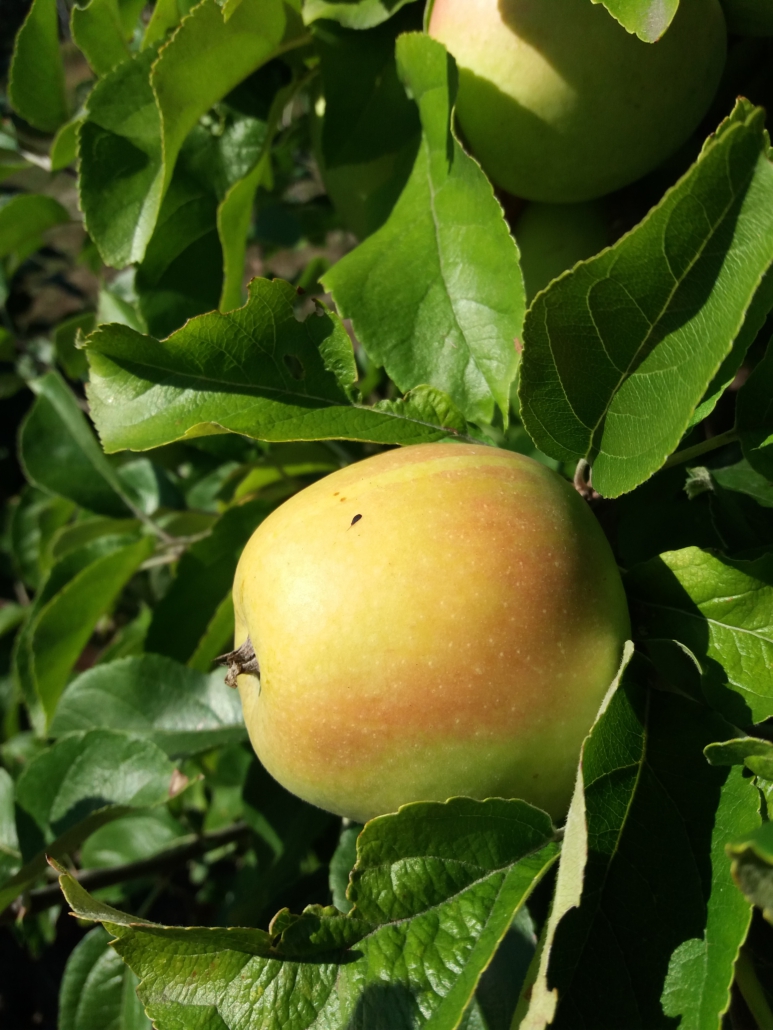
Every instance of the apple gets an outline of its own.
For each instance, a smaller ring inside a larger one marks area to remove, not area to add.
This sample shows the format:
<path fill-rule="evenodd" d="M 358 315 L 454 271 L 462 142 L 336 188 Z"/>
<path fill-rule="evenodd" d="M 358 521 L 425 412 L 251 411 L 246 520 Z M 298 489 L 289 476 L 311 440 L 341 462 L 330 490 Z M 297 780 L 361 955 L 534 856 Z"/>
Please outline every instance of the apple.
<path fill-rule="evenodd" d="M 592 201 L 578 204 L 551 204 L 535 202 L 528 204 L 515 223 L 514 233 L 520 252 L 520 260 L 528 303 L 555 278 L 581 260 L 589 258 L 603 249 L 610 243 L 608 221 L 601 201 Z"/>
<path fill-rule="evenodd" d="M 721 0 L 728 27 L 728 31 L 734 34 L 752 36 L 773 36 L 773 0 Z"/>
<path fill-rule="evenodd" d="M 611 550 L 592 512 L 569 483 L 547 467 L 516 453 L 478 445 L 430 444 L 389 451 L 339 470 L 293 496 L 260 524 L 241 556 L 234 582 L 237 651 L 231 655 L 230 683 L 238 682 L 249 737 L 266 770 L 291 792 L 320 807 L 361 822 L 417 800 L 445 800 L 454 795 L 520 797 L 561 818 L 570 800 L 581 743 L 615 674 L 630 627 L 623 588 Z"/>
<path fill-rule="evenodd" d="M 722 74 L 726 51 L 726 28 L 719 0 L 682 0 L 667 32 L 655 43 L 645 43 L 627 32 L 603 7 L 588 0 L 435 0 L 427 31 L 445 44 L 459 66 L 458 120 L 471 149 L 493 181 L 506 190 L 527 199 L 551 202 L 574 202 L 595 198 L 632 182 L 660 164 L 684 143 L 707 111 Z"/>

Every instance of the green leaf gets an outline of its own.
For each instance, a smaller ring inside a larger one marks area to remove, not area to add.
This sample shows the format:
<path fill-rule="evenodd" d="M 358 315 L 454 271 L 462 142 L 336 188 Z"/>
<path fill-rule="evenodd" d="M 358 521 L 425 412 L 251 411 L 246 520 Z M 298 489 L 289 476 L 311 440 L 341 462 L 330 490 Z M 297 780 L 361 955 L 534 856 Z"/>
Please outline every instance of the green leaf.
<path fill-rule="evenodd" d="M 153 552 L 154 544 L 152 538 L 147 537 L 120 547 L 121 538 L 107 538 L 67 555 L 53 567 L 46 582 L 36 598 L 28 620 L 17 638 L 15 657 L 15 675 L 29 709 L 35 727 L 40 731 L 51 720 L 74 665 L 90 637 L 100 617 L 110 608 L 143 561 Z"/>
<path fill-rule="evenodd" d="M 737 404 L 737 427 L 740 434 L 744 456 L 752 467 L 769 480 L 773 480 L 773 344 L 769 344 L 765 355 L 738 393 Z"/>
<path fill-rule="evenodd" d="M 164 805 L 147 811 L 142 810 L 106 824 L 94 832 L 85 842 L 81 849 L 80 865 L 83 869 L 106 868 L 140 861 L 158 854 L 166 848 L 181 842 L 181 838 L 188 836 L 180 822 L 173 817 Z"/>
<path fill-rule="evenodd" d="M 16 39 L 11 63 L 8 90 L 9 99 L 14 109 L 31 125 L 45 132 L 54 132 L 68 117 L 63 63 L 59 43 L 59 30 L 56 0 L 34 0 Z"/>
<path fill-rule="evenodd" d="M 704 752 L 710 764 L 719 766 L 726 765 L 743 765 L 754 773 L 767 779 L 773 780 L 773 743 L 763 739 L 752 737 L 743 737 L 709 745 Z"/>
<path fill-rule="evenodd" d="M 768 921 L 773 923 L 773 823 L 765 822 L 754 831 L 745 835 L 743 839 L 729 844 L 727 850 L 732 859 L 732 873 L 737 885 L 751 903 L 759 907 Z"/>
<path fill-rule="evenodd" d="M 30 761 L 20 776 L 16 786 L 18 804 L 29 813 L 47 837 L 58 836 L 77 825 L 88 816 L 109 806 L 143 808 L 167 801 L 174 767 L 162 750 L 153 743 L 130 734 L 101 728 L 67 735 Z"/>
<path fill-rule="evenodd" d="M 254 136 L 258 137 L 257 127 L 263 126 L 251 165 L 246 171 L 238 165 L 240 174 L 228 183 L 227 192 L 219 198 L 217 213 L 217 229 L 223 256 L 223 282 L 218 307 L 226 312 L 243 304 L 243 284 L 247 237 L 251 226 L 253 203 L 256 191 L 261 184 L 269 186 L 271 181 L 271 145 L 280 126 L 283 112 L 305 80 L 296 80 L 277 90 L 272 100 L 265 123 L 255 121 Z M 244 153 L 243 141 L 239 140 L 239 152 Z"/>
<path fill-rule="evenodd" d="M 88 118 L 80 130 L 81 202 L 88 230 L 106 263 L 119 266 L 143 259 L 151 238 L 183 143 L 202 115 L 251 73 L 283 50 L 305 41 L 299 19 L 283 0 L 244 0 L 227 20 L 216 0 L 201 0 L 167 43 L 158 52 L 151 46 L 104 78 L 93 91 L 87 102 Z M 115 168 L 120 166 L 122 174 L 116 177 Z"/>
<path fill-rule="evenodd" d="M 692 415 L 689 426 L 696 425 L 711 413 L 726 389 L 734 380 L 749 349 L 765 326 L 767 317 L 773 307 L 773 265 L 764 276 L 750 304 L 742 328 L 734 340 L 731 350 L 723 361 L 708 387 L 703 399 Z"/>
<path fill-rule="evenodd" d="M 87 230 L 105 263 L 119 268 L 142 258 L 155 226 L 162 195 L 162 161 L 160 116 L 150 81 L 150 70 L 157 57 L 156 49 L 150 48 L 121 64 L 97 83 L 86 100 L 86 116 L 78 129 L 79 199 Z"/>
<path fill-rule="evenodd" d="M 337 0 L 305 0 L 303 7 L 304 21 L 308 24 L 319 19 L 327 19 L 336 21 L 348 29 L 368 29 L 381 24 L 412 0 Z"/>
<path fill-rule="evenodd" d="M 400 36 L 397 45 L 397 69 L 418 107 L 424 135 L 411 177 L 386 223 L 323 276 L 323 284 L 331 291 L 342 316 L 351 319 L 356 334 L 370 355 L 404 391 L 426 382 L 446 392 L 466 417 L 490 423 L 498 406 L 506 423 L 509 409 L 509 390 L 517 365 L 515 341 L 521 334 L 525 297 L 517 250 L 491 186 L 475 160 L 467 156 L 452 133 L 451 118 L 457 87 L 456 65 L 441 44 L 417 32 Z"/>
<path fill-rule="evenodd" d="M 152 72 L 152 82 L 161 115 L 165 187 L 170 182 L 174 163 L 185 138 L 201 116 L 246 77 L 285 48 L 306 40 L 300 33 L 301 27 L 290 6 L 282 0 L 243 0 L 229 18 L 225 18 L 216 0 L 204 0 L 193 9 L 168 46 L 163 48 Z"/>
<path fill-rule="evenodd" d="M 715 374 L 739 334 L 762 279 L 773 260 L 773 171 L 762 111 L 741 100 L 733 113 L 708 140 L 697 162 L 638 226 L 607 251 L 579 265 L 536 298 L 527 315 L 524 330 L 524 357 L 519 391 L 522 419 L 537 447 L 563 461 L 589 460 L 593 468 L 593 487 L 605 496 L 619 496 L 647 480 L 677 445 Z"/>
<path fill-rule="evenodd" d="M 260 182 L 270 180 L 270 147 L 285 108 L 300 85 L 297 81 L 283 88 L 285 66 L 274 63 L 254 74 L 190 132 L 181 149 L 170 186 L 164 198 L 157 225 L 136 278 L 139 305 L 150 332 L 156 336 L 167 336 L 190 317 L 218 307 L 231 308 L 241 306 L 246 240 L 251 221 L 253 196 Z"/>
<path fill-rule="evenodd" d="M 342 438 L 385 443 L 427 442 L 463 433 L 464 420 L 447 398 L 431 388 L 420 388 L 404 399 L 371 407 L 350 403 L 349 392 L 357 379 L 351 343 L 339 318 L 324 312 L 299 323 L 294 314 L 295 291 L 287 282 L 256 279 L 251 283 L 246 307 L 224 314 L 213 313 L 195 318 L 166 340 L 160 342 L 115 325 L 99 327 L 87 340 L 91 375 L 88 391 L 92 413 L 105 450 L 147 449 L 173 441 L 226 431 L 272 441 Z"/>
<path fill-rule="evenodd" d="M 173 29 L 177 26 L 182 18 L 189 13 L 198 0 L 157 0 L 143 37 L 142 47 L 143 49 L 163 39 Z"/>
<path fill-rule="evenodd" d="M 5 199 L 0 208 L 0 259 L 14 253 L 19 261 L 35 250 L 42 244 L 41 234 L 46 230 L 56 225 L 70 221 L 70 216 L 64 207 L 55 199 L 44 195 L 28 193 L 22 193 Z"/>
<path fill-rule="evenodd" d="M 148 739 L 172 757 L 183 757 L 245 739 L 246 735 L 238 695 L 225 686 L 223 672 L 219 670 L 208 676 L 190 669 L 160 655 L 148 654 L 119 659 L 108 664 L 101 664 L 79 675 L 65 688 L 50 728 L 53 737 L 99 727 L 130 732 L 136 736 Z"/>
<path fill-rule="evenodd" d="M 90 312 L 76 314 L 60 322 L 54 330 L 54 343 L 58 363 L 70 379 L 75 381 L 84 380 L 88 374 L 88 364 L 85 355 L 82 350 L 75 347 L 79 331 L 84 334 L 91 332 L 95 325 L 95 316 Z"/>
<path fill-rule="evenodd" d="M 73 40 L 85 56 L 94 72 L 100 76 L 107 74 L 131 56 L 127 38 L 124 32 L 118 0 L 91 0 L 84 6 L 73 6 L 70 23 Z"/>
<path fill-rule="evenodd" d="M 654 43 L 667 31 L 679 6 L 679 0 L 593 0 L 594 3 L 602 3 L 609 13 L 630 33 L 635 33 L 643 42 Z"/>
<path fill-rule="evenodd" d="M 362 830 L 362 825 L 356 824 L 347 827 L 342 830 L 336 849 L 331 859 L 329 869 L 329 884 L 334 906 L 341 912 L 348 913 L 351 909 L 353 904 L 349 899 L 347 895 L 351 874 L 357 859 L 357 840 Z"/>
<path fill-rule="evenodd" d="M 51 146 L 49 154 L 52 172 L 61 170 L 73 164 L 77 158 L 78 134 L 83 115 L 79 114 L 62 125 L 57 132 Z"/>
<path fill-rule="evenodd" d="M 69 389 L 56 372 L 50 372 L 34 383 L 36 400 L 23 422 L 20 431 L 20 457 L 29 480 L 44 489 L 68 498 L 88 510 L 116 518 L 136 513 L 137 506 L 116 471 L 104 455 L 85 417 Z"/>
<path fill-rule="evenodd" d="M 585 743 L 579 780 L 566 831 L 551 928 L 552 936 L 542 952 L 541 976 L 531 993 L 531 1005 L 520 1029 L 591 1027 L 606 1030 L 623 1026 L 662 1030 L 672 1026 L 670 1016 L 682 1015 L 682 1027 L 716 1029 L 729 1004 L 735 959 L 747 933 L 751 915 L 748 903 L 734 890 L 725 844 L 735 836 L 760 826 L 759 793 L 739 769 L 714 769 L 704 760 L 703 747 L 731 728 L 720 717 L 699 705 L 665 692 L 646 690 L 647 668 L 635 657 Z"/>
<path fill-rule="evenodd" d="M 96 927 L 81 940 L 70 955 L 64 973 L 60 990 L 58 1030 L 151 1030 L 151 1025 L 136 995 L 137 979 L 110 946 L 110 935 L 101 927 Z"/>
<path fill-rule="evenodd" d="M 256 499 L 231 509 L 220 518 L 206 538 L 192 544 L 182 556 L 172 585 L 155 609 L 146 640 L 146 650 L 169 656 L 186 663 L 193 655 L 225 598 L 230 596 L 237 563 L 245 545 L 254 531 L 276 505 Z M 232 638 L 233 624 L 232 620 L 229 629 Z"/>
<path fill-rule="evenodd" d="M 415 28 L 420 9 L 406 7 L 401 15 L 379 28 L 364 33 L 343 29 L 328 20 L 315 26 L 314 37 L 320 60 L 323 96 L 316 106 L 312 130 L 317 161 L 330 198 L 349 229 L 362 240 L 384 223 L 408 181 L 421 139 L 421 126 L 416 105 L 408 97 L 398 75 L 395 53 L 395 37 L 401 31 Z"/>
<path fill-rule="evenodd" d="M 446 804 L 407 805 L 399 814 L 374 820 L 362 832 L 352 890 L 357 904 L 350 915 L 312 905 L 299 918 L 284 910 L 273 919 L 270 933 L 251 929 L 168 928 L 139 922 L 93 900 L 65 873 L 60 881 L 70 903 L 81 918 L 101 919 L 118 938 L 114 947 L 140 978 L 138 993 L 155 1025 L 161 1030 L 194 1025 L 233 1029 L 247 1025 L 265 1028 L 364 1025 L 430 1026 L 435 1030 L 457 1026 L 492 955 L 531 890 L 555 860 L 558 850 L 548 816 L 520 801 L 454 799 Z M 374 926 L 370 919 L 389 921 Z"/>
<path fill-rule="evenodd" d="M 766 508 L 773 507 L 773 484 L 768 478 L 758 473 L 745 459 L 733 465 L 710 470 L 712 478 L 725 490 L 743 493 L 752 498 L 761 506 Z"/>
<path fill-rule="evenodd" d="M 54 535 L 70 518 L 74 510 L 74 505 L 64 498 L 50 496 L 34 487 L 25 486 L 18 503 L 11 511 L 10 532 L 11 555 L 15 573 L 27 585 L 36 589 L 50 564 L 48 547 Z"/>
<path fill-rule="evenodd" d="M 101 729 L 66 736 L 27 762 L 16 784 L 17 804 L 31 819 L 38 832 L 31 854 L 24 854 L 25 865 L 0 888 L 0 913 L 45 871 L 47 856 L 57 858 L 70 853 L 102 825 L 131 813 L 134 809 L 163 804 L 169 799 L 175 769 L 164 753 L 151 742 L 114 731 Z"/>
<path fill-rule="evenodd" d="M 668 552 L 631 570 L 626 577 L 626 584 L 634 610 L 633 621 L 638 633 L 646 639 L 675 638 L 691 650 L 703 668 L 703 690 L 710 703 L 738 726 L 758 722 L 773 716 L 773 557 L 768 556 L 752 561 L 735 561 L 694 548 L 686 548 L 680 551 Z"/>
<path fill-rule="evenodd" d="M 255 757 L 248 768 L 243 785 L 241 800 L 242 817 L 253 832 L 253 846 L 258 865 L 242 870 L 238 892 L 226 911 L 227 923 L 246 926 L 256 926 L 264 923 L 277 896 L 283 896 L 302 878 L 311 848 L 320 837 L 329 833 L 332 826 L 339 822 L 335 817 L 310 805 L 288 792 L 273 779 Z"/>
<path fill-rule="evenodd" d="M 21 863 L 21 855 L 15 819 L 14 802 L 15 798 L 14 783 L 10 775 L 4 768 L 0 767 L 0 883 L 14 874 L 18 869 Z"/>

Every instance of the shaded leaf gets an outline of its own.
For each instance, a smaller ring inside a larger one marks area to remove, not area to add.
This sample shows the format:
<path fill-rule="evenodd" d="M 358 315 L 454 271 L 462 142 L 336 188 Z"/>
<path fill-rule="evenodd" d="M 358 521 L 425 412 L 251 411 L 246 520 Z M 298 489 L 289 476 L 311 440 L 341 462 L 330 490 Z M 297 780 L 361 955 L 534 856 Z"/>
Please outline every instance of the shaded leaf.
<path fill-rule="evenodd" d="M 93 330 L 95 323 L 95 316 L 90 312 L 77 314 L 60 322 L 54 330 L 54 343 L 58 363 L 70 379 L 76 381 L 86 379 L 88 372 L 88 364 L 85 355 L 81 349 L 76 348 L 79 331 L 86 335 Z"/>
<path fill-rule="evenodd" d="M 0 767 L 0 883 L 12 876 L 18 869 L 21 863 L 21 855 L 15 819 L 14 803 L 15 797 L 14 782 L 10 775 L 4 768 Z"/>
<path fill-rule="evenodd" d="M 593 467 L 593 487 L 606 496 L 618 496 L 645 481 L 676 447 L 702 397 L 741 329 L 758 287 L 773 259 L 773 171 L 762 111 L 743 101 L 707 142 L 697 162 L 635 229 L 607 251 L 579 265 L 534 300 L 524 326 L 524 357 L 519 392 L 523 422 L 538 447 L 554 457 L 567 461 L 588 460 Z"/>
<path fill-rule="evenodd" d="M 767 317 L 773 307 L 773 267 L 770 267 L 760 283 L 749 306 L 744 323 L 734 341 L 730 351 L 723 361 L 706 390 L 704 397 L 690 419 L 689 426 L 696 425 L 711 413 L 725 390 L 734 380 L 750 347 L 766 324 Z"/>
<path fill-rule="evenodd" d="M 457 87 L 456 65 L 440 43 L 416 32 L 399 37 L 396 54 L 399 73 L 418 108 L 424 134 L 411 177 L 386 223 L 323 276 L 323 284 L 330 290 L 343 317 L 349 318 L 368 353 L 404 391 L 425 382 L 445 391 L 468 419 L 490 422 L 498 406 L 506 422 L 509 408 L 509 387 L 516 369 L 515 339 L 521 335 L 525 299 L 517 252 L 490 184 L 475 161 L 466 155 L 452 133 L 451 118 Z"/>
<path fill-rule="evenodd" d="M 18 805 L 32 820 L 39 834 L 30 838 L 34 846 L 24 855 L 25 863 L 13 877 L 0 886 L 0 913 L 45 871 L 47 857 L 57 858 L 70 853 L 102 825 L 129 814 L 132 810 L 165 803 L 169 798 L 175 769 L 164 753 L 152 742 L 109 730 L 102 729 L 68 735 L 28 761 L 18 779 L 16 789 Z"/>
<path fill-rule="evenodd" d="M 79 675 L 65 689 L 50 728 L 50 735 L 59 737 L 72 732 L 101 727 L 126 731 L 151 741 L 172 757 L 194 754 L 246 738 L 238 695 L 225 686 L 223 672 L 218 670 L 208 677 L 161 655 L 146 654 L 119 659 L 108 664 L 101 664 Z"/>
<path fill-rule="evenodd" d="M 70 221 L 70 216 L 63 206 L 53 198 L 40 194 L 20 193 L 8 198 L 4 198 L 0 210 L 0 258 L 14 253 L 19 261 L 35 250 L 42 244 L 41 234 L 46 230 L 56 225 Z"/>
<path fill-rule="evenodd" d="M 60 988 L 58 1030 L 151 1030 L 151 1025 L 136 995 L 136 978 L 110 946 L 110 936 L 101 926 L 89 932 L 78 944 L 69 957 Z"/>
<path fill-rule="evenodd" d="M 70 24 L 73 40 L 85 56 L 94 72 L 101 76 L 111 71 L 118 65 L 129 59 L 131 55 L 127 38 L 124 32 L 118 0 L 91 0 L 83 6 L 72 7 Z"/>
<path fill-rule="evenodd" d="M 351 873 L 354 867 L 357 856 L 357 839 L 363 827 L 357 824 L 343 828 L 336 849 L 330 861 L 329 874 L 329 884 L 334 906 L 341 912 L 348 913 L 352 907 L 352 903 L 347 896 Z"/>
<path fill-rule="evenodd" d="M 120 266 L 143 259 L 154 230 L 183 143 L 202 115 L 243 79 L 286 47 L 302 42 L 300 21 L 284 0 L 244 0 L 227 19 L 216 0 L 204 0 L 193 8 L 170 40 L 157 51 L 152 45 L 105 77 L 92 92 L 87 103 L 88 117 L 80 131 L 81 201 L 87 226 L 106 263 Z M 122 175 L 116 176 L 114 167 L 121 167 Z"/>
<path fill-rule="evenodd" d="M 625 581 L 634 606 L 634 625 L 640 636 L 647 638 L 675 638 L 691 650 L 703 668 L 703 691 L 711 704 L 739 726 L 762 721 L 773 715 L 773 559 L 769 556 L 753 561 L 735 561 L 694 548 L 668 552 L 631 570 Z"/>
<path fill-rule="evenodd" d="M 356 375 L 351 343 L 339 318 L 326 312 L 298 322 L 292 309 L 296 293 L 289 283 L 255 279 L 251 284 L 247 305 L 227 314 L 212 313 L 195 319 L 161 343 L 120 326 L 99 327 L 87 340 L 91 379 L 88 390 L 92 413 L 106 451 L 146 449 L 165 443 L 227 430 L 264 440 L 361 439 L 384 443 L 413 443 L 436 440 L 460 432 L 464 421 L 446 397 L 430 388 L 422 388 L 402 400 L 369 407 L 349 402 Z"/>
<path fill-rule="evenodd" d="M 54 132 L 68 117 L 63 64 L 59 43 L 59 30 L 56 0 L 33 0 L 26 18 L 16 38 L 9 75 L 8 94 L 13 108 L 31 125 L 45 132 Z"/>
<path fill-rule="evenodd" d="M 68 387 L 55 372 L 50 372 L 35 382 L 36 399 L 20 428 L 20 456 L 29 480 L 44 489 L 68 498 L 86 509 L 116 518 L 137 512 L 137 507 L 117 472 L 105 457 L 84 415 Z"/>
<path fill-rule="evenodd" d="M 304 80 L 295 80 L 277 90 L 273 97 L 264 122 L 255 120 L 255 139 L 258 145 L 253 152 L 251 167 L 237 166 L 240 174 L 227 183 L 228 189 L 219 199 L 217 211 L 217 229 L 223 256 L 223 282 L 218 307 L 226 312 L 243 304 L 243 280 L 247 238 L 251 223 L 253 204 L 256 191 L 261 184 L 269 186 L 271 181 L 271 146 L 281 123 L 282 115 Z M 243 152 L 241 141 L 239 149 Z"/>
<path fill-rule="evenodd" d="M 773 483 L 754 469 L 745 459 L 733 465 L 711 470 L 711 475 L 723 489 L 743 493 L 754 499 L 758 504 L 766 508 L 773 507 Z"/>
<path fill-rule="evenodd" d="M 739 392 L 737 400 L 737 425 L 745 458 L 754 469 L 769 480 L 773 480 L 773 344 L 770 344 L 763 358 L 754 370 Z"/>
<path fill-rule="evenodd" d="M 341 28 L 328 20 L 315 25 L 314 37 L 321 67 L 324 113 L 314 112 L 315 154 L 330 198 L 349 229 L 362 240 L 381 226 L 393 208 L 411 173 L 421 138 L 421 126 L 416 105 L 408 97 L 398 75 L 395 53 L 395 37 L 399 32 L 419 27 L 420 7 L 406 7 L 398 17 L 378 28 L 364 33 Z"/>
<path fill-rule="evenodd" d="M 185 829 L 169 812 L 166 807 L 159 807 L 146 811 L 140 811 L 108 823 L 96 830 L 85 842 L 81 849 L 80 868 L 105 868 L 140 861 L 150 857 L 179 842 L 181 838 L 187 836 Z"/>
<path fill-rule="evenodd" d="M 773 923 L 773 823 L 765 822 L 753 832 L 748 834 L 742 839 L 729 844 L 727 850 L 732 859 L 732 872 L 737 885 L 751 903 L 759 907 L 768 921 Z"/>
<path fill-rule="evenodd" d="M 162 164 L 160 116 L 150 81 L 150 71 L 158 53 L 150 47 L 121 64 L 99 81 L 86 99 L 86 117 L 78 128 L 79 199 L 86 227 L 105 263 L 120 268 L 132 261 L 141 260 L 155 225 L 162 194 Z"/>
<path fill-rule="evenodd" d="M 138 567 L 154 550 L 153 540 L 148 537 L 127 544 L 120 538 L 104 538 L 65 556 L 53 567 L 43 588 L 37 595 L 28 620 L 17 639 L 14 672 L 36 729 L 41 730 L 52 718 L 71 671 L 101 616 L 110 608 Z"/>
<path fill-rule="evenodd" d="M 192 544 L 182 556 L 172 586 L 155 608 L 146 641 L 146 650 L 169 656 L 186 663 L 193 655 L 225 598 L 230 596 L 237 563 L 245 545 L 254 531 L 276 505 L 256 499 L 227 511 L 215 524 L 206 538 Z M 232 615 L 229 634 L 233 634 Z"/>
<path fill-rule="evenodd" d="M 734 890 L 725 844 L 735 836 L 760 824 L 759 793 L 741 771 L 712 768 L 703 757 L 703 747 L 731 728 L 717 714 L 672 694 L 646 690 L 646 666 L 635 657 L 584 746 L 579 784 L 572 809 L 575 828 L 567 827 L 562 860 L 569 863 L 571 895 L 563 905 L 547 959 L 543 958 L 543 981 L 520 1028 L 593 1026 L 595 1030 L 669 1028 L 672 1016 L 682 1015 L 682 1026 L 716 1028 L 729 1004 L 735 961 L 748 929 L 751 914 L 748 902 Z"/>
<path fill-rule="evenodd" d="M 68 521 L 74 510 L 72 502 L 60 497 L 52 497 L 34 487 L 26 486 L 11 513 L 10 524 L 10 534 L 11 556 L 15 572 L 26 585 L 37 588 L 50 563 L 48 547 L 56 531 Z"/>

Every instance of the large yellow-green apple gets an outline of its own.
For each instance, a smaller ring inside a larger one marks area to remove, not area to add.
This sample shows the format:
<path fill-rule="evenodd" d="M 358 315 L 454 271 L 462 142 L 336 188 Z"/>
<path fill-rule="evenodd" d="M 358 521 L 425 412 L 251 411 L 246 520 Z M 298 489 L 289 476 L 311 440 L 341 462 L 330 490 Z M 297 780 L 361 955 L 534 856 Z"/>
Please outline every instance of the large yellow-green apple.
<path fill-rule="evenodd" d="M 388 451 L 333 473 L 289 499 L 260 525 L 242 553 L 234 583 L 237 646 L 251 640 L 260 672 L 237 675 L 249 738 L 266 769 L 291 792 L 327 810 L 362 821 L 417 800 L 444 800 L 454 795 L 519 797 L 541 806 L 559 819 L 569 803 L 581 743 L 616 671 L 630 626 L 621 581 L 608 543 L 587 504 L 560 475 L 523 455 L 478 445 L 433 444 Z"/>
<path fill-rule="evenodd" d="M 563 272 L 571 268 L 578 262 L 588 258 L 605 248 L 610 241 L 608 220 L 601 200 L 574 204 L 551 204 L 535 202 L 528 204 L 515 223 L 514 233 L 520 252 L 520 261 L 528 304 L 537 293 Z"/>
<path fill-rule="evenodd" d="M 435 0 L 429 25 L 430 34 L 444 43 L 458 63 L 460 75 L 457 115 L 467 141 L 489 176 L 502 188 L 527 199 L 554 202 L 571 202 L 595 198 L 630 183 L 657 166 L 684 143 L 706 112 L 719 82 L 725 60 L 726 30 L 719 0 L 682 0 L 670 27 L 656 43 L 647 43 L 628 33 L 603 7 L 588 0 Z"/>

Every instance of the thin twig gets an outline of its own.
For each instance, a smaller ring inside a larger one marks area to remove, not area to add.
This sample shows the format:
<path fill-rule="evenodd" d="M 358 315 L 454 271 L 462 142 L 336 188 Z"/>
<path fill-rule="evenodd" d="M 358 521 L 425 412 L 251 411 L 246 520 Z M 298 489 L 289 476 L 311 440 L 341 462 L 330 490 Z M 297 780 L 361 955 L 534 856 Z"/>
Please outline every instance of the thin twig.
<path fill-rule="evenodd" d="M 224 829 L 206 833 L 145 859 L 105 868 L 87 870 L 73 873 L 73 877 L 87 890 L 92 891 L 117 884 L 168 872 L 199 856 L 228 844 L 246 840 L 252 831 L 244 822 L 238 822 Z M 57 883 L 35 889 L 22 895 L 0 915 L 0 924 L 10 922 L 28 915 L 35 914 L 61 903 L 62 893 Z"/>
<path fill-rule="evenodd" d="M 739 432 L 734 428 L 723 433 L 708 439 L 698 444 L 673 453 L 667 460 L 662 467 L 666 469 L 686 462 L 739 440 Z"/>

